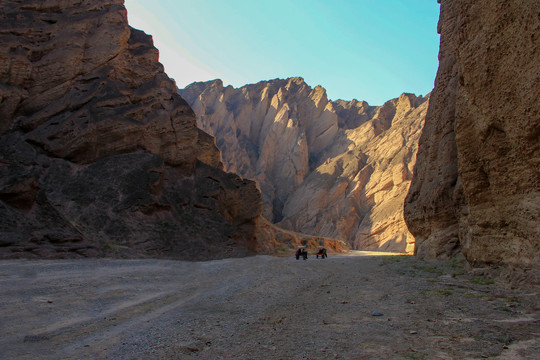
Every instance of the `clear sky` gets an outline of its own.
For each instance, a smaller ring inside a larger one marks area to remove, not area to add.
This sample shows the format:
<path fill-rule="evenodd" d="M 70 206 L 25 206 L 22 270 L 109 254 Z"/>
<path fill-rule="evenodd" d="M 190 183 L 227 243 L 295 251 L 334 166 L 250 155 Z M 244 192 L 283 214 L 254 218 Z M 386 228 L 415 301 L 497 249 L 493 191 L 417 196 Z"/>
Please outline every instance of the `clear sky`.
<path fill-rule="evenodd" d="M 235 87 L 264 80 L 301 76 L 312 87 L 319 85 L 326 87 L 329 99 L 364 100 L 373 105 L 378 105 L 405 92 L 425 95 L 432 90 L 438 64 L 439 35 L 436 30 L 440 7 L 435 0 L 125 0 L 130 25 L 152 35 L 166 72 L 182 88 L 195 81 L 205 81 L 218 78 Z"/>

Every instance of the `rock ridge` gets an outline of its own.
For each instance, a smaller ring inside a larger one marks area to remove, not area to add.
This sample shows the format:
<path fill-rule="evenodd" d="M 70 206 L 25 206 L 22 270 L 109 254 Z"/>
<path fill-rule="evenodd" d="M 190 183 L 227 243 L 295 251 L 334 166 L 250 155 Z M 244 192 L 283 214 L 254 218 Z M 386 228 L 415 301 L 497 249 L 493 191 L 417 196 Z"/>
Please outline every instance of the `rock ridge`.
<path fill-rule="evenodd" d="M 424 97 L 406 93 L 380 106 L 371 106 L 363 101 L 330 101 L 323 86 L 310 87 L 300 76 L 286 79 L 276 79 L 247 85 L 237 89 L 223 84 L 221 80 L 194 83 L 179 91 L 196 112 L 198 126 L 216 137 L 216 144 L 221 151 L 225 169 L 257 181 L 263 196 L 263 215 L 277 225 L 294 231 L 344 240 L 354 249 L 380 249 L 392 251 L 412 251 L 414 240 L 407 230 L 403 218 L 403 203 L 412 175 L 418 139 L 427 107 L 429 96 Z"/>
<path fill-rule="evenodd" d="M 198 129 L 193 111 L 178 94 L 175 83 L 165 74 L 150 36 L 128 26 L 126 10 L 121 0 L 91 1 L 3 1 L 0 7 L 0 127 L 0 257 L 154 256 L 193 259 L 204 259 L 253 254 L 257 247 L 255 232 L 261 209 L 261 197 L 255 183 L 225 172 L 213 137 Z"/>

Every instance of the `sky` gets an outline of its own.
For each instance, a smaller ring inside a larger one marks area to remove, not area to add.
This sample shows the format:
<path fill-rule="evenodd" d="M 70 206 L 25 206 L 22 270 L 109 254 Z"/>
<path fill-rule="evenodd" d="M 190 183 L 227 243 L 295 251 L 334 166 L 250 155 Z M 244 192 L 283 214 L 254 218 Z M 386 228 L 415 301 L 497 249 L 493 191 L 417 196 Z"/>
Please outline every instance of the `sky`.
<path fill-rule="evenodd" d="M 236 87 L 265 80 L 301 76 L 311 86 L 321 85 L 326 89 L 329 99 L 364 100 L 371 105 L 379 105 L 406 92 L 424 95 L 433 89 L 438 63 L 439 36 L 436 31 L 440 8 L 436 0 L 125 0 L 130 25 L 151 35 L 160 53 L 160 60 L 169 76 L 175 79 L 178 87 L 182 88 L 193 82 L 222 79 L 224 84 Z"/>

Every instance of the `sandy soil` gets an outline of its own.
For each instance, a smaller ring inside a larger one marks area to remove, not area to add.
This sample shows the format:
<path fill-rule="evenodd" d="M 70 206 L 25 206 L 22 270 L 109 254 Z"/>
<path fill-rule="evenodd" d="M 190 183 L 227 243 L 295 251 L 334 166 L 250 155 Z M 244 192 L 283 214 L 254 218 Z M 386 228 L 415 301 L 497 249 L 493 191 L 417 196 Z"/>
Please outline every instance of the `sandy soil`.
<path fill-rule="evenodd" d="M 120 260 L 98 259 L 38 261 L 13 260 L 0 262 L 0 359 L 472 359 L 487 358 L 510 359 L 538 359 L 540 352 L 540 312 L 538 287 L 514 289 L 463 270 L 462 262 L 428 263 L 406 256 L 378 256 L 374 253 L 357 252 L 348 256 L 334 256 L 322 260 L 311 257 L 306 261 L 285 257 L 262 256 L 195 263 L 164 260 Z M 383 315 L 374 316 L 376 310 Z"/>

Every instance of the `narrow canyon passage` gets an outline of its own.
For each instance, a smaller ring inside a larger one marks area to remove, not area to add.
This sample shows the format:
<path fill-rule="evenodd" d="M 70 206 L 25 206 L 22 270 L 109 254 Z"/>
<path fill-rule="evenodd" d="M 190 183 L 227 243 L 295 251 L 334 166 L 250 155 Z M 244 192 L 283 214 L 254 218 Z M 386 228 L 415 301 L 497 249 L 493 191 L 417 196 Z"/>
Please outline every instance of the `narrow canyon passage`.
<path fill-rule="evenodd" d="M 408 256 L 375 256 L 371 253 L 358 252 L 319 260 L 311 257 L 306 261 L 285 257 L 261 256 L 194 263 L 164 260 L 120 260 L 98 259 L 38 261 L 13 260 L 0 262 L 0 357 L 6 359 L 55 359 L 59 358 L 134 359 L 374 359 L 382 358 L 439 359 L 491 357 L 533 359 L 540 349 L 538 289 L 510 289 L 479 276 L 465 273 L 460 262 L 427 263 Z"/>

